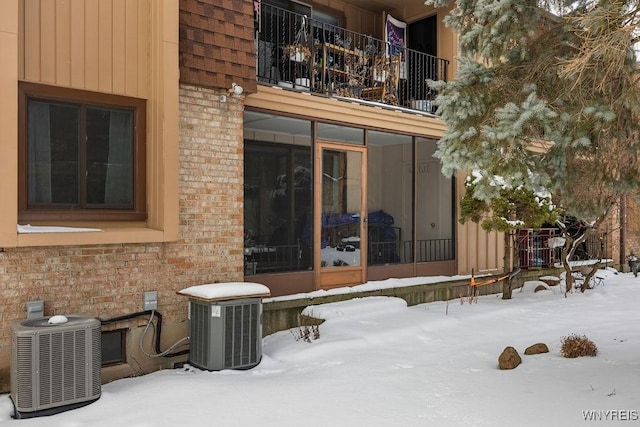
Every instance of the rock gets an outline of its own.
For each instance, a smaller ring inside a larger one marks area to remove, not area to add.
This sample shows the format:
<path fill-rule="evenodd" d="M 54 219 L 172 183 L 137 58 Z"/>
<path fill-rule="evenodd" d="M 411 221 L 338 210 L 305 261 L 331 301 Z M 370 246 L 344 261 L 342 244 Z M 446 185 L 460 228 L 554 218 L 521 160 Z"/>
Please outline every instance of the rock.
<path fill-rule="evenodd" d="M 526 350 L 525 348 L 524 354 L 529 355 L 545 353 L 549 352 L 548 346 L 546 344 L 542 343 L 536 343 L 536 344 L 529 346 Z"/>
<path fill-rule="evenodd" d="M 499 363 L 499 368 L 502 370 L 508 370 L 513 369 L 518 366 L 521 362 L 521 358 L 515 348 L 508 346 L 503 351 L 499 357 L 498 361 Z"/>
<path fill-rule="evenodd" d="M 540 285 L 538 286 L 534 289 L 534 293 L 536 292 L 543 291 L 548 289 L 547 286 Z"/>

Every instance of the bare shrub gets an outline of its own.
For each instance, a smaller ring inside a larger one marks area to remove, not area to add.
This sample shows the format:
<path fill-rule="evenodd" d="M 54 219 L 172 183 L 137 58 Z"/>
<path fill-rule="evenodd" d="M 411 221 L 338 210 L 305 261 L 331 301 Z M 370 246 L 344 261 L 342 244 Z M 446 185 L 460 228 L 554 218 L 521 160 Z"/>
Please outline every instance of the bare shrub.
<path fill-rule="evenodd" d="M 575 334 L 561 338 L 561 347 L 560 351 L 562 356 L 566 358 L 574 358 L 584 356 L 596 356 L 598 351 L 596 345 L 589 339 L 585 336 L 579 336 Z"/>
<path fill-rule="evenodd" d="M 469 286 L 467 289 L 467 293 L 465 296 L 463 292 L 459 293 L 460 300 L 460 304 L 462 305 L 466 302 L 469 304 L 477 303 L 479 298 L 477 290 L 475 287 Z"/>
<path fill-rule="evenodd" d="M 320 338 L 319 324 L 313 323 L 309 321 L 310 318 L 306 316 L 298 316 L 298 324 L 297 328 L 290 330 L 296 341 L 302 340 L 309 343 L 313 340 L 316 340 Z"/>

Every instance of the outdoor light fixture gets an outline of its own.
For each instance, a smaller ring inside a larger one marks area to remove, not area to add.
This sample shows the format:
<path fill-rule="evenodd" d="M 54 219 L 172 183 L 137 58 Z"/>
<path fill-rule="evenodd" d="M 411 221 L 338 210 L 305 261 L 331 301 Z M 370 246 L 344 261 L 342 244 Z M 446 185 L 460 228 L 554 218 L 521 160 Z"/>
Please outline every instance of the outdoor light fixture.
<path fill-rule="evenodd" d="M 228 93 L 228 95 L 240 96 L 243 92 L 243 87 L 233 82 L 231 88 L 227 90 L 227 93 L 227 94 L 223 94 L 220 95 L 219 100 L 221 103 L 225 103 L 227 99 L 227 95 Z"/>
<path fill-rule="evenodd" d="M 234 82 L 231 87 L 228 91 L 229 94 L 231 95 L 232 94 L 240 96 L 243 92 L 243 87 L 238 85 Z"/>

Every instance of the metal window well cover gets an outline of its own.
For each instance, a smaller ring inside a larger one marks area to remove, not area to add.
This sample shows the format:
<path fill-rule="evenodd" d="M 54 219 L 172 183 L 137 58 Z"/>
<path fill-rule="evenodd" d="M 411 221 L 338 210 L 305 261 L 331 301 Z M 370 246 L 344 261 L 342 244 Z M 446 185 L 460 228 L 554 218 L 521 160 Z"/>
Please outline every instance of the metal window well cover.
<path fill-rule="evenodd" d="M 54 414 L 86 405 L 98 399 L 101 394 L 101 325 L 99 320 L 78 315 L 39 318 L 14 322 L 11 327 L 12 350 L 11 371 L 11 397 L 14 407 L 14 418 L 27 418 Z M 56 318 L 63 318 L 63 323 L 49 323 Z"/>
<path fill-rule="evenodd" d="M 247 282 L 236 282 L 195 286 L 178 292 L 178 294 L 189 296 L 189 325 L 190 347 L 189 363 L 204 370 L 249 369 L 259 364 L 262 356 L 262 297 L 271 295 L 269 289 L 264 285 Z"/>

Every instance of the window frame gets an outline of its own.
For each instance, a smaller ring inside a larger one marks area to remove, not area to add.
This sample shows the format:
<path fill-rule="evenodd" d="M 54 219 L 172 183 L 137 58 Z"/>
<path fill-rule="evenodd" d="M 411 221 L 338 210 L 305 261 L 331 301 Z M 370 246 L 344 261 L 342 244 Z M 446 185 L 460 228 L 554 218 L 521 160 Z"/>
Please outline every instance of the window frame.
<path fill-rule="evenodd" d="M 18 82 L 18 218 L 19 222 L 44 220 L 55 221 L 69 220 L 74 221 L 110 221 L 114 220 L 135 221 L 147 219 L 146 204 L 146 100 L 137 98 L 26 82 Z M 28 104 L 29 99 L 78 105 L 82 107 L 113 108 L 133 110 L 133 205 L 132 209 L 96 208 L 70 208 L 57 209 L 49 207 L 28 208 L 27 154 Z"/>

